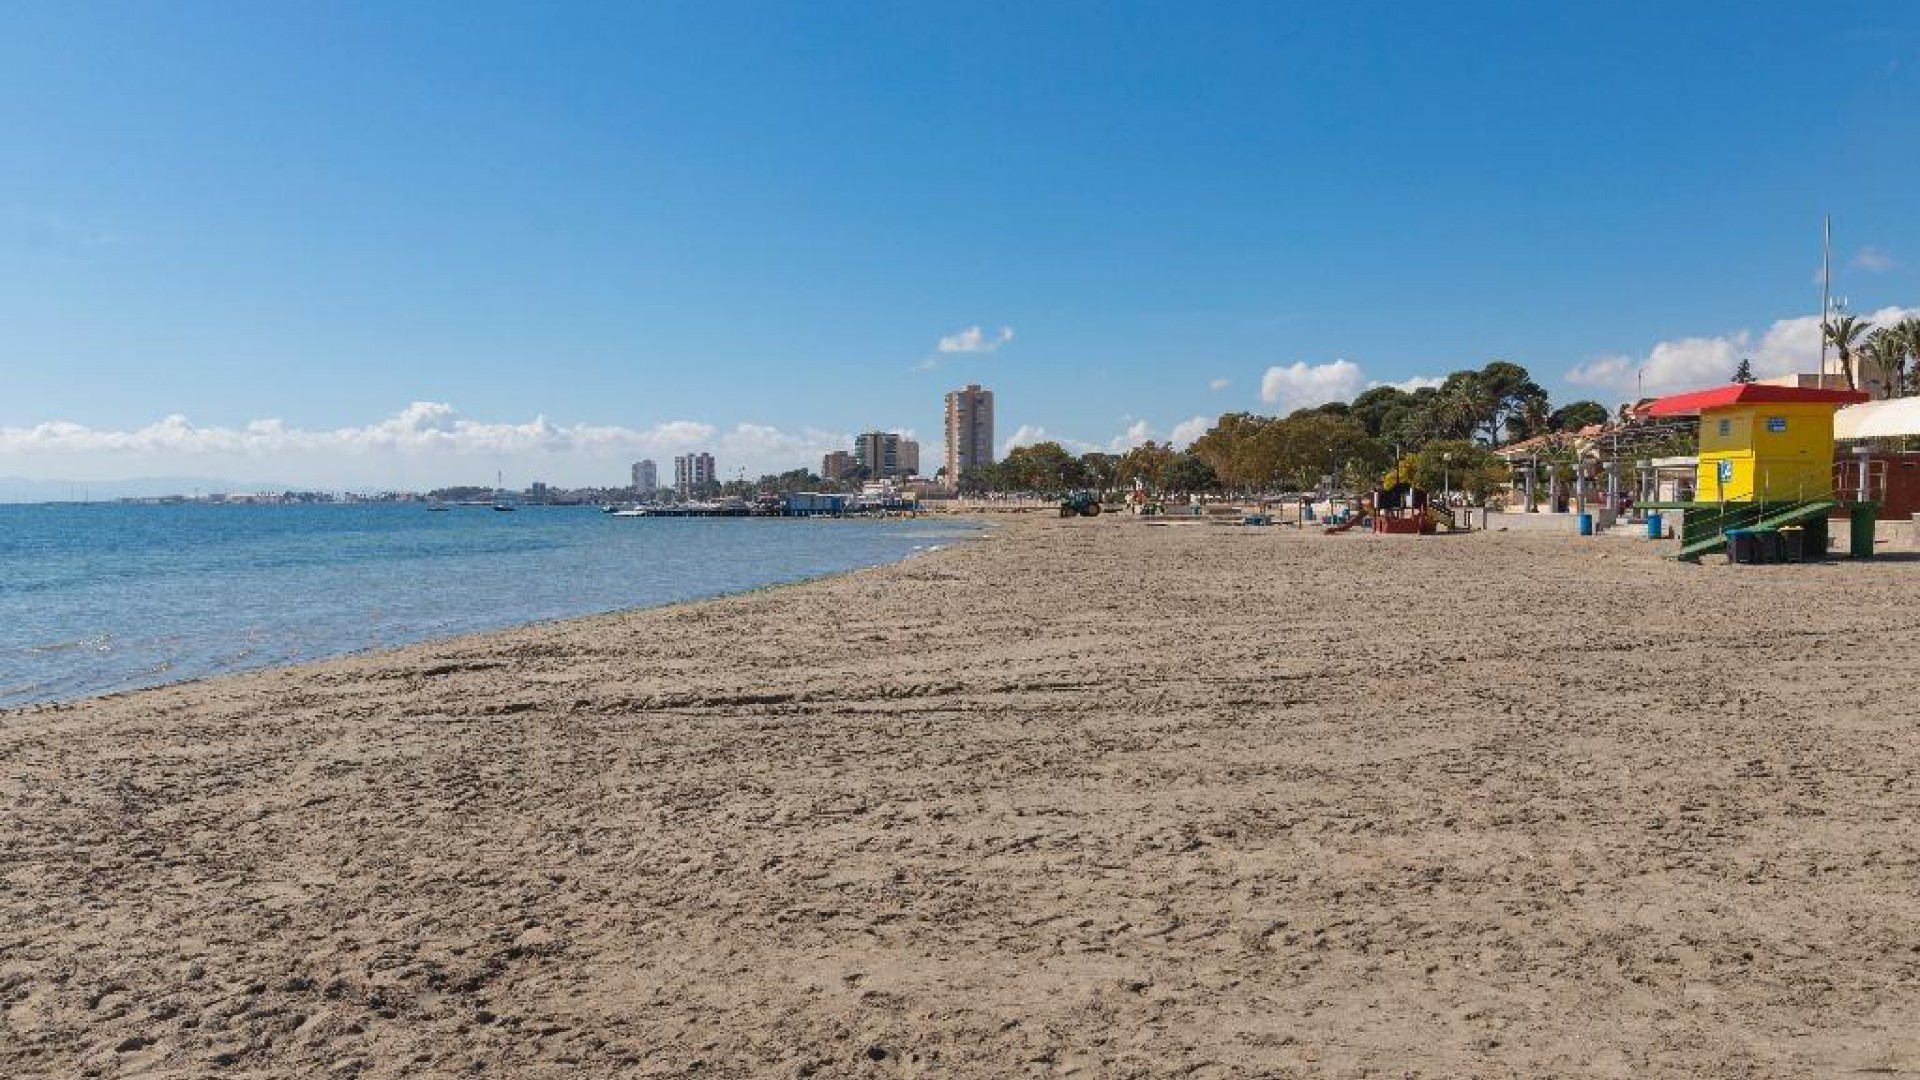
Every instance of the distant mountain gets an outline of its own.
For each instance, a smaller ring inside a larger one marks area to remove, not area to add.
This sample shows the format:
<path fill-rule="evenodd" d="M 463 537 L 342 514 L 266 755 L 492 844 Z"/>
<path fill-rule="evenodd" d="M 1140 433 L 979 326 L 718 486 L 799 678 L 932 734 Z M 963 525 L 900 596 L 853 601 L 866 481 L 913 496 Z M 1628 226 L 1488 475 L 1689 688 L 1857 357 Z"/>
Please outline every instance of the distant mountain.
<path fill-rule="evenodd" d="M 113 480 L 41 480 L 13 477 L 0 477 L 0 503 L 108 501 L 124 498 L 142 498 L 158 496 L 289 490 L 290 485 L 200 477 L 150 477 Z"/>

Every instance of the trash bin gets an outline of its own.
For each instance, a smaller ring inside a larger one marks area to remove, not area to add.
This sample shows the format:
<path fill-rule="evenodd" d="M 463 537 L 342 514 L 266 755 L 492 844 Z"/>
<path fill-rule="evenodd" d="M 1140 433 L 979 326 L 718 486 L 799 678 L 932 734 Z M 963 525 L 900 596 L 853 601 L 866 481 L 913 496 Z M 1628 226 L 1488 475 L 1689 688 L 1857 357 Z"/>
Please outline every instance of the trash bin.
<path fill-rule="evenodd" d="M 1873 557 L 1878 505 L 1873 503 L 1857 503 L 1850 508 L 1850 555 L 1854 558 L 1868 558 Z"/>
<path fill-rule="evenodd" d="M 1756 561 L 1756 543 L 1752 530 L 1740 529 L 1731 529 L 1724 532 L 1727 543 L 1727 555 L 1730 563 L 1741 564 L 1750 564 Z"/>
<path fill-rule="evenodd" d="M 1778 530 L 1754 530 L 1755 563 L 1776 563 L 1781 561 L 1781 538 Z"/>
<path fill-rule="evenodd" d="M 1594 516 L 1590 513 L 1580 513 L 1577 520 L 1578 536 L 1592 536 L 1594 532 Z"/>
<path fill-rule="evenodd" d="M 1805 540 L 1806 534 L 1804 528 L 1797 526 L 1791 526 L 1780 529 L 1777 534 L 1780 550 L 1780 561 L 1788 563 L 1797 563 L 1805 561 L 1807 557 Z"/>
<path fill-rule="evenodd" d="M 1646 518 L 1647 538 L 1652 539 L 1660 539 L 1663 535 L 1663 522 L 1662 515 L 1658 513 L 1649 513 Z"/>

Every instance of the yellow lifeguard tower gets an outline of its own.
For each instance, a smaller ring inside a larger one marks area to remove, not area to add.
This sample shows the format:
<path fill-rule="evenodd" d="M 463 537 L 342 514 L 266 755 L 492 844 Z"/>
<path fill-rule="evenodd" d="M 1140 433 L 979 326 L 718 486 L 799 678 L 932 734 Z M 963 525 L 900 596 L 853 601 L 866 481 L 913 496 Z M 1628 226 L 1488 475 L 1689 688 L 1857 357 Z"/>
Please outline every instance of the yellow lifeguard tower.
<path fill-rule="evenodd" d="M 1648 409 L 1656 417 L 1698 416 L 1701 428 L 1694 503 L 1674 505 L 1684 511 L 1681 558 L 1693 558 L 1719 547 L 1729 529 L 1768 531 L 1799 525 L 1825 550 L 1827 516 L 1846 499 L 1834 489 L 1834 414 L 1840 407 L 1868 400 L 1866 393 L 1749 383 L 1731 385 L 1658 399 Z"/>

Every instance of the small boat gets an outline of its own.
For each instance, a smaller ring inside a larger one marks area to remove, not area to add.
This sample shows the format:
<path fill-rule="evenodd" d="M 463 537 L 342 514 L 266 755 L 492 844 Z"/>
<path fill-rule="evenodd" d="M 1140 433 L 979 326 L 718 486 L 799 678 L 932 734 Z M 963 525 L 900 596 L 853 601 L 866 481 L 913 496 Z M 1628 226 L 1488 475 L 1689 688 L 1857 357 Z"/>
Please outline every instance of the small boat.
<path fill-rule="evenodd" d="M 517 507 L 503 503 L 495 503 L 491 508 L 496 512 L 513 512 L 517 510 Z"/>
<path fill-rule="evenodd" d="M 647 510 L 639 508 L 626 509 L 610 510 L 611 515 L 617 517 L 645 517 L 650 515 Z"/>
<path fill-rule="evenodd" d="M 428 512 L 449 512 L 450 508 L 444 505 L 435 503 L 437 504 L 429 504 L 426 508 Z"/>

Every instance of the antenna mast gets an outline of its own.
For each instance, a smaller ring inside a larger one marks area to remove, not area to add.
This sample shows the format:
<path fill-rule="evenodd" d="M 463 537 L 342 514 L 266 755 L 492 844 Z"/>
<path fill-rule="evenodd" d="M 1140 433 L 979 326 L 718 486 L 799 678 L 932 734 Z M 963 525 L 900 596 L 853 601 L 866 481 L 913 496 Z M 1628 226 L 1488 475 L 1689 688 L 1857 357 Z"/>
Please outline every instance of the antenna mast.
<path fill-rule="evenodd" d="M 1823 240 L 1822 303 L 1820 321 L 1821 351 L 1820 356 L 1820 373 L 1824 383 L 1824 377 L 1828 374 L 1827 363 L 1828 329 L 1831 310 L 1831 264 L 1830 260 L 1831 238 L 1831 218 L 1830 214 L 1824 218 Z"/>

